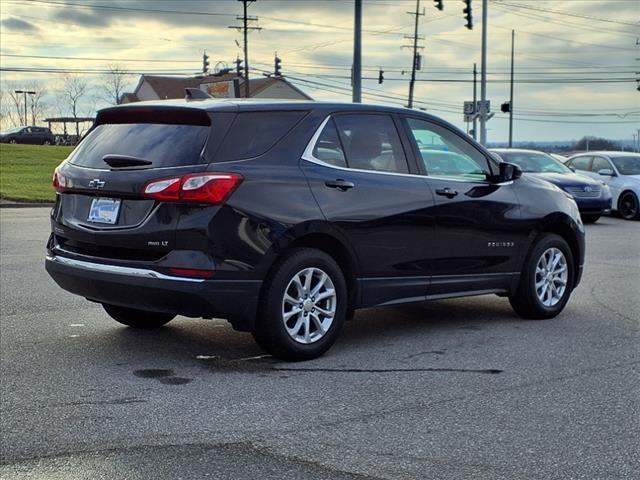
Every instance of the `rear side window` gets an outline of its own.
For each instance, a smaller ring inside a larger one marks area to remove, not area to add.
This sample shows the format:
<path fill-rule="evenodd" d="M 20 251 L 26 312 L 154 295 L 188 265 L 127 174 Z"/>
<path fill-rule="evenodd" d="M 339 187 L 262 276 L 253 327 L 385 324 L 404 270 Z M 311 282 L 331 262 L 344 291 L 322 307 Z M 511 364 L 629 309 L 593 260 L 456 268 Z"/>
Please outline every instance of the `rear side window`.
<path fill-rule="evenodd" d="M 345 115 L 336 115 L 335 119 L 341 142 L 345 151 L 349 168 L 365 170 L 408 173 L 408 166 L 397 130 L 391 117 L 387 115 L 377 114 L 347 114 Z"/>
<path fill-rule="evenodd" d="M 243 112 L 239 113 L 233 123 L 218 152 L 214 161 L 219 162 L 256 157 L 265 153 L 270 149 L 292 129 L 307 113 L 299 111 L 272 111 L 270 112 Z"/>
<path fill-rule="evenodd" d="M 330 118 L 323 129 L 315 145 L 312 153 L 315 158 L 335 166 L 342 167 L 347 167 L 345 156 L 335 125 L 334 120 Z"/>
<path fill-rule="evenodd" d="M 104 155 L 117 155 L 130 156 L 151 161 L 151 168 L 186 166 L 205 162 L 201 155 L 211 127 L 200 125 L 140 123 L 119 123 L 115 124 L 101 124 L 91 131 L 70 156 L 69 162 L 75 165 L 92 168 L 110 168 L 103 160 Z"/>
<path fill-rule="evenodd" d="M 571 166 L 578 170 L 588 171 L 591 160 L 592 157 L 586 156 L 581 156 L 583 157 L 578 157 L 573 159 L 571 162 Z"/>

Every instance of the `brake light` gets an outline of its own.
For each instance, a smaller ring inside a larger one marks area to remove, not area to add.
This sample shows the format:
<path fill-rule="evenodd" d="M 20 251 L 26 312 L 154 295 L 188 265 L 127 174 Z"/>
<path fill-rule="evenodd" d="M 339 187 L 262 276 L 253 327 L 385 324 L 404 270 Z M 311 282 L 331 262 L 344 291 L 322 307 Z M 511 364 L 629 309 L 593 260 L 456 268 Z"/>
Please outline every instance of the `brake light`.
<path fill-rule="evenodd" d="M 52 183 L 55 190 L 59 193 L 63 192 L 67 186 L 67 178 L 58 171 L 58 167 L 57 166 L 53 173 Z"/>
<path fill-rule="evenodd" d="M 224 203 L 238 186 L 243 179 L 239 174 L 227 173 L 204 173 L 202 174 L 192 174 L 180 177 L 173 177 L 152 181 L 146 184 L 143 190 L 145 196 L 164 201 L 218 204 Z"/>

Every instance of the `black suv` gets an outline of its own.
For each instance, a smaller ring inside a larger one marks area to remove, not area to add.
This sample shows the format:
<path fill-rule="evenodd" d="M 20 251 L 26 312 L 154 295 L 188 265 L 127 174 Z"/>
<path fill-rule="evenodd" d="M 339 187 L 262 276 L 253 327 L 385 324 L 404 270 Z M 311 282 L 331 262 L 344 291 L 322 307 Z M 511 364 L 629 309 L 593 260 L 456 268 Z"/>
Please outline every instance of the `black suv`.
<path fill-rule="evenodd" d="M 537 319 L 554 317 L 563 309 L 581 277 L 584 257 L 584 231 L 575 201 L 558 187 L 534 177 L 524 178 L 516 165 L 498 162 L 490 153 L 450 124 L 424 113 L 405 109 L 354 104 L 303 102 L 187 100 L 124 105 L 100 111 L 92 130 L 53 175 L 58 196 L 51 215 L 52 233 L 47 246 L 46 269 L 62 288 L 103 305 L 107 313 L 120 323 L 139 328 L 160 327 L 178 315 L 228 319 L 236 330 L 249 331 L 264 349 L 283 359 L 302 360 L 322 355 L 335 340 L 343 323 L 359 308 L 483 294 L 506 296 L 519 316 Z"/>
<path fill-rule="evenodd" d="M 55 138 L 50 129 L 45 127 L 29 126 L 31 127 L 19 127 L 6 131 L 0 133 L 0 143 L 18 143 L 27 144 L 50 145 L 55 144 Z"/>

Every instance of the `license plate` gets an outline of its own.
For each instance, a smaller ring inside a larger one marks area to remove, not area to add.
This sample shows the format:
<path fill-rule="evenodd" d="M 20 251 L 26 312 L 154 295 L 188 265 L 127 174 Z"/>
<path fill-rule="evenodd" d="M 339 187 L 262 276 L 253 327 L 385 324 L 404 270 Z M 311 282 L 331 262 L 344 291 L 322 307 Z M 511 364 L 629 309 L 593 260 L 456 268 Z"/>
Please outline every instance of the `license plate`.
<path fill-rule="evenodd" d="M 89 213 L 88 221 L 96 223 L 109 224 L 116 224 L 117 222 L 121 199 L 101 198 L 96 198 L 92 201 Z"/>

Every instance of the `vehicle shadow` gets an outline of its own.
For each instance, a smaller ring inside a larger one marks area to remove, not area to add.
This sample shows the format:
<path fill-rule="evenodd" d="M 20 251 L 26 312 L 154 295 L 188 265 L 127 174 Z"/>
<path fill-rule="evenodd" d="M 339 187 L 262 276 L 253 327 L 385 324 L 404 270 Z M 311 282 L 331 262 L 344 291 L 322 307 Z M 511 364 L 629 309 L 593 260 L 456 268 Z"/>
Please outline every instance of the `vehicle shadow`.
<path fill-rule="evenodd" d="M 437 332 L 450 332 L 457 335 L 459 330 L 481 330 L 492 324 L 510 322 L 516 323 L 522 321 L 512 310 L 507 300 L 494 297 L 476 297 L 472 298 L 445 300 L 408 304 L 399 306 L 374 308 L 358 311 L 354 319 L 346 324 L 342 332 L 340 341 L 342 345 L 357 343 L 383 341 L 391 337 L 420 336 L 428 337 Z"/>
<path fill-rule="evenodd" d="M 146 368 L 184 364 L 204 364 L 208 361 L 238 361 L 262 356 L 266 354 L 254 341 L 249 333 L 234 331 L 226 321 L 178 318 L 162 328 L 155 330 L 138 330 L 114 324 L 111 328 L 85 337 L 87 351 L 120 364 L 145 364 Z M 338 340 L 340 351 L 355 346 L 362 348 L 378 348 L 392 340 L 422 337 L 427 339 L 437 333 L 459 336 L 461 330 L 478 331 L 497 323 L 516 323 L 521 321 L 513 312 L 505 299 L 486 297 L 427 302 L 391 307 L 366 309 L 357 312 L 354 319 L 345 324 Z"/>

